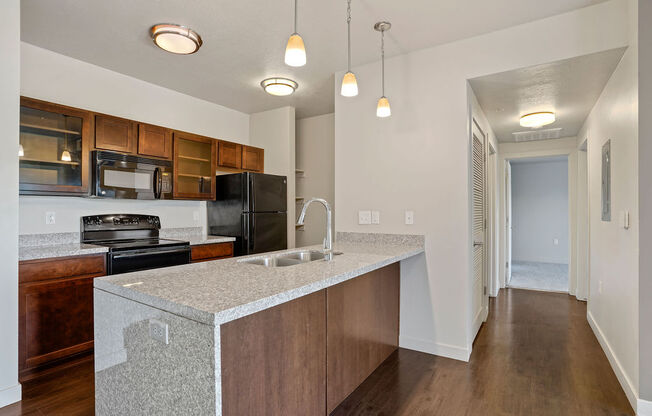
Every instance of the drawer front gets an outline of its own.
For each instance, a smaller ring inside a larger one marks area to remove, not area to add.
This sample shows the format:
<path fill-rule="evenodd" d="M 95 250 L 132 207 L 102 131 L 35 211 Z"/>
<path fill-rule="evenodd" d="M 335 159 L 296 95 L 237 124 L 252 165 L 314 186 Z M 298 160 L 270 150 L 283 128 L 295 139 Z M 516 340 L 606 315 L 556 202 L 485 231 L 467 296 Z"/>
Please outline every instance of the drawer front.
<path fill-rule="evenodd" d="M 191 262 L 197 262 L 211 260 L 219 258 L 229 257 L 233 256 L 233 242 L 228 242 L 226 243 L 208 244 L 195 246 L 191 247 Z"/>
<path fill-rule="evenodd" d="M 96 276 L 104 275 L 106 268 L 106 254 L 94 254 L 92 255 L 60 258 L 54 259 L 44 259 L 25 261 L 19 263 L 19 283 L 24 283 L 48 280 L 78 276 L 87 276 L 91 275 Z"/>

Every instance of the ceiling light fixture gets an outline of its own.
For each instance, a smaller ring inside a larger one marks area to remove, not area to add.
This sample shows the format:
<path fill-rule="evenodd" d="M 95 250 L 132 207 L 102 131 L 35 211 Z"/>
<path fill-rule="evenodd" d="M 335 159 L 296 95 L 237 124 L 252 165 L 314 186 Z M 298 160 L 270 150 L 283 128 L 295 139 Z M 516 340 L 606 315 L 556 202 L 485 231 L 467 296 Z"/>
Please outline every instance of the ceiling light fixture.
<path fill-rule="evenodd" d="M 556 121 L 555 114 L 552 112 L 537 112 L 524 115 L 520 118 L 520 124 L 522 127 L 537 128 L 550 124 Z"/>
<path fill-rule="evenodd" d="M 150 34 L 152 39 L 157 46 L 166 51 L 177 54 L 192 54 L 198 51 L 202 44 L 202 40 L 199 34 L 187 27 L 175 24 L 158 24 L 150 27 Z"/>
<path fill-rule="evenodd" d="M 268 78 L 262 81 L 261 85 L 266 92 L 271 95 L 278 96 L 286 96 L 291 94 L 298 88 L 298 84 L 294 81 L 286 78 L 275 77 L 273 78 Z"/>
<path fill-rule="evenodd" d="M 389 102 L 385 94 L 385 82 L 384 59 L 384 33 L 391 28 L 391 23 L 382 21 L 384 22 L 379 22 L 374 25 L 374 30 L 381 32 L 381 67 L 382 89 L 382 95 L 378 102 L 376 116 L 382 118 L 391 116 L 391 110 Z"/>
<path fill-rule="evenodd" d="M 306 65 L 306 55 L 305 46 L 302 37 L 297 32 L 297 0 L 294 0 L 294 31 L 288 41 L 285 54 L 285 63 L 290 66 L 299 67 Z"/>
<path fill-rule="evenodd" d="M 358 90 L 357 81 L 355 75 L 351 70 L 351 33 L 350 29 L 351 15 L 351 0 L 347 0 L 347 24 L 348 46 L 348 62 L 347 71 L 342 80 L 341 95 L 345 97 L 353 97 L 358 95 Z"/>

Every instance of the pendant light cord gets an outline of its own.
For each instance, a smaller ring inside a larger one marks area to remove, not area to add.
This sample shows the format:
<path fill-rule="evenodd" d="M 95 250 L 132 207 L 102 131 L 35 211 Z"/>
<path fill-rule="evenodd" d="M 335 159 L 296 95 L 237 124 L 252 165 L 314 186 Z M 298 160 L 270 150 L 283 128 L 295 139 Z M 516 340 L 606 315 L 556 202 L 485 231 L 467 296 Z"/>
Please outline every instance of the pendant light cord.
<path fill-rule="evenodd" d="M 350 29 L 351 15 L 351 0 L 347 0 L 347 19 L 348 51 L 348 72 L 351 72 L 351 33 Z"/>
<path fill-rule="evenodd" d="M 385 94 L 385 80 L 384 55 L 385 51 L 384 50 L 384 30 L 381 30 L 381 68 L 382 88 L 382 95 L 384 98 Z"/>
<path fill-rule="evenodd" d="M 298 0 L 295 0 L 294 3 L 294 32 L 295 34 L 298 33 L 297 30 L 297 6 Z"/>

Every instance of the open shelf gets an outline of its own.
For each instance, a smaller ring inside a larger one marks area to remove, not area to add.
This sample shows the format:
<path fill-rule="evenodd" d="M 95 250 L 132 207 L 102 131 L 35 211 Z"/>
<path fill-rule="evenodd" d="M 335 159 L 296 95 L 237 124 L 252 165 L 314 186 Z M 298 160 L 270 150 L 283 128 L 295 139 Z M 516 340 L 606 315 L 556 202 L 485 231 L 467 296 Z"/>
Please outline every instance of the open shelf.
<path fill-rule="evenodd" d="M 52 132 L 67 134 L 81 135 L 81 132 L 77 131 L 62 129 L 44 126 L 37 125 L 28 123 L 20 123 L 20 126 L 23 127 L 35 129 Z"/>
<path fill-rule="evenodd" d="M 195 157 L 180 155 L 178 155 L 179 160 L 180 159 L 196 161 L 205 162 L 210 163 L 211 161 L 210 159 Z"/>
<path fill-rule="evenodd" d="M 193 174 L 189 174 L 179 173 L 177 174 L 180 178 L 181 177 L 198 178 L 209 179 L 212 178 L 209 176 L 199 175 Z"/>
<path fill-rule="evenodd" d="M 79 165 L 80 163 L 78 162 L 70 161 L 46 160 L 21 157 L 20 158 L 20 162 L 36 163 L 52 165 Z"/>

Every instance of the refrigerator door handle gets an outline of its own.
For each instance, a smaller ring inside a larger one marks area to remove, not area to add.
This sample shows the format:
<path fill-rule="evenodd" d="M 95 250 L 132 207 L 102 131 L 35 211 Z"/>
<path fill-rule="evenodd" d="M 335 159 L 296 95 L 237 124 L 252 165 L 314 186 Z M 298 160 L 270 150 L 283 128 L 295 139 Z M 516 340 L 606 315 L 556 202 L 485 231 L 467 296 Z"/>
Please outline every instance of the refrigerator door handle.
<path fill-rule="evenodd" d="M 251 224 L 250 231 L 252 236 L 255 235 L 255 215 L 251 215 Z M 254 240 L 252 237 L 249 242 L 249 249 L 250 249 L 252 253 L 254 249 Z"/>

